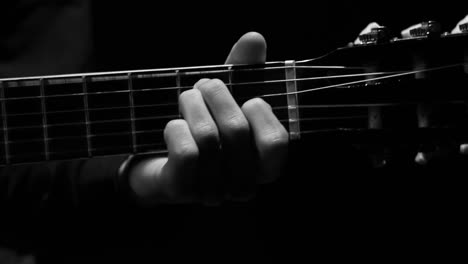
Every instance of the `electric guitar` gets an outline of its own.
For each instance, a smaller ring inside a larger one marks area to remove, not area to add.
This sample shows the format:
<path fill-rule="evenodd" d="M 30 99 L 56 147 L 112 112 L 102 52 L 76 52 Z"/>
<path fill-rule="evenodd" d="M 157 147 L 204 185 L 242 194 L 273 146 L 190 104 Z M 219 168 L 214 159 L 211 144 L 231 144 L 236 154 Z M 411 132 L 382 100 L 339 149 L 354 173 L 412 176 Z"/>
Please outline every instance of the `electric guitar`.
<path fill-rule="evenodd" d="M 449 141 L 458 144 L 468 142 L 468 117 L 467 113 L 468 89 L 468 23 L 459 25 L 460 34 L 441 33 L 437 22 L 427 22 L 412 30 L 409 38 L 392 38 L 383 26 L 359 36 L 360 44 L 339 48 L 319 58 L 307 60 L 270 62 L 262 65 L 224 65 L 49 76 L 0 79 L 0 165 L 81 158 L 130 153 L 166 153 L 163 130 L 169 120 L 180 117 L 178 106 L 178 94 L 192 87 L 199 78 L 218 78 L 224 81 L 240 105 L 252 97 L 260 97 L 267 101 L 289 133 L 291 141 L 297 141 L 308 137 L 320 140 L 339 138 L 371 149 L 375 146 L 391 146 L 395 144 L 409 144 L 419 151 L 425 151 L 436 144 Z"/>

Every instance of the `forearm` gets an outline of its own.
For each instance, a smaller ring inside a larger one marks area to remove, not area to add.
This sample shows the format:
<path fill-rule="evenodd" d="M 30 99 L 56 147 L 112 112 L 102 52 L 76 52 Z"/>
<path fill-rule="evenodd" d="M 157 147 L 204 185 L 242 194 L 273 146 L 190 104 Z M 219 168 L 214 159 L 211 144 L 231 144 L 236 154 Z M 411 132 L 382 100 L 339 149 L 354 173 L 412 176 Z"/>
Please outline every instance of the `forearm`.
<path fill-rule="evenodd" d="M 112 157 L 102 157 L 85 160 L 62 161 L 46 163 L 23 165 L 7 166 L 1 169 L 0 174 L 0 208 L 14 208 L 20 210 L 28 210 L 32 211 L 39 210 L 43 208 L 64 207 L 68 208 L 79 207 L 115 206 L 123 202 L 125 194 L 121 193 L 122 185 L 118 176 L 119 169 L 127 156 L 114 156 Z"/>

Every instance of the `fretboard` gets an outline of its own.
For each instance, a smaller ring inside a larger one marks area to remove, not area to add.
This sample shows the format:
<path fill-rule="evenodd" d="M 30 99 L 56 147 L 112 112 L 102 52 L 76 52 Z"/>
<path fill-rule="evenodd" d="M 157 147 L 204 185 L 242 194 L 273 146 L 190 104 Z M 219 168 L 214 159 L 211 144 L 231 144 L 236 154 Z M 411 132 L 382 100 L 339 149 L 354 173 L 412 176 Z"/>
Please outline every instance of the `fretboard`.
<path fill-rule="evenodd" d="M 372 67 L 360 66 L 332 66 L 335 64 L 317 64 L 317 60 L 275 62 L 251 66 L 227 65 L 99 73 L 0 79 L 0 165 L 72 159 L 111 155 L 154 152 L 165 153 L 166 149 L 163 134 L 166 124 L 171 120 L 184 117 L 179 112 L 178 99 L 180 94 L 189 89 L 201 78 L 218 78 L 224 82 L 239 105 L 254 97 L 261 97 L 270 104 L 276 116 L 288 131 L 291 140 L 297 140 L 308 135 L 324 134 L 333 136 L 335 132 L 381 132 L 386 129 L 403 128 L 406 134 L 411 130 L 430 127 L 426 115 L 420 110 L 427 108 L 422 102 L 427 101 L 440 104 L 450 104 L 450 111 L 445 111 L 446 118 L 438 127 L 460 126 L 456 123 L 465 119 L 459 115 L 466 112 L 466 97 L 465 88 L 468 83 L 468 78 L 463 71 L 464 63 L 436 66 L 422 71 L 433 73 L 430 78 L 420 78 L 421 70 L 407 69 L 403 70 L 377 71 Z M 445 87 L 447 76 L 451 77 L 452 85 L 441 92 L 440 87 Z M 422 138 L 418 133 L 414 138 Z"/>
<path fill-rule="evenodd" d="M 268 94 L 284 94 L 264 98 L 272 106 L 276 115 L 288 130 L 292 139 L 297 138 L 300 130 L 297 103 L 296 67 L 293 61 L 269 63 L 261 66 L 236 66 L 228 65 L 117 72 L 0 79 L 0 114 L 0 164 L 12 164 L 82 158 L 107 155 L 155 152 L 164 152 L 166 148 L 163 138 L 163 130 L 168 121 L 181 117 L 178 106 L 178 96 L 184 91 L 192 88 L 195 82 L 202 78 L 217 78 L 223 80 L 239 104 L 251 98 Z"/>

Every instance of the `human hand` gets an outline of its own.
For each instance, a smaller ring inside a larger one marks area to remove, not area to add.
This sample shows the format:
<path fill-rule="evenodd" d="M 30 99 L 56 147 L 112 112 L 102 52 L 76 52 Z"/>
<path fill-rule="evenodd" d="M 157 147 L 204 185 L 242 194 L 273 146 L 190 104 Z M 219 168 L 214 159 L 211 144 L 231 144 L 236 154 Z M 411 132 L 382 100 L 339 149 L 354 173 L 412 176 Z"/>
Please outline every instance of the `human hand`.
<path fill-rule="evenodd" d="M 179 105 L 183 118 L 170 121 L 166 126 L 164 132 L 165 141 L 168 149 L 168 157 L 156 157 L 143 159 L 135 163 L 129 170 L 129 184 L 142 204 L 200 202 L 207 204 L 219 204 L 223 199 L 236 200 L 246 200 L 253 196 L 256 184 L 270 182 L 278 177 L 286 161 L 289 137 L 286 130 L 275 116 L 267 103 L 259 98 L 251 99 L 239 107 L 223 82 L 217 79 L 201 79 L 195 84 L 193 89 L 183 92 L 179 98 Z M 266 42 L 260 34 L 252 32 L 242 36 L 232 49 L 225 64 L 253 64 L 264 63 L 266 59 Z"/>

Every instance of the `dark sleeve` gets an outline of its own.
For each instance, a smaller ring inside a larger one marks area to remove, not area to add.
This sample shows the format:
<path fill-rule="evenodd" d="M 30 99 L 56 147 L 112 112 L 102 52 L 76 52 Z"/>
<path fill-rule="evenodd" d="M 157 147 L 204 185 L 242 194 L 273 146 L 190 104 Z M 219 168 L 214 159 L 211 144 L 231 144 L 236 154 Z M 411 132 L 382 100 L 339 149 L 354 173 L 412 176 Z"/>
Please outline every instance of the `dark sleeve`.
<path fill-rule="evenodd" d="M 35 211 L 48 208 L 62 208 L 112 206 L 113 207 L 125 204 L 127 185 L 126 181 L 119 176 L 119 170 L 129 155 L 122 155 L 109 157 L 98 157 L 85 160 L 62 161 L 56 162 L 7 166 L 1 169 L 0 176 L 0 209 L 15 208 L 24 211 Z"/>
<path fill-rule="evenodd" d="M 0 38 L 0 77 L 4 78 L 14 77 L 65 74 L 87 71 L 92 69 L 93 39 L 90 0 L 17 0 L 5 2 L 16 2 L 1 8 L 5 16 L 0 17 L 2 24 L 2 34 Z"/>

